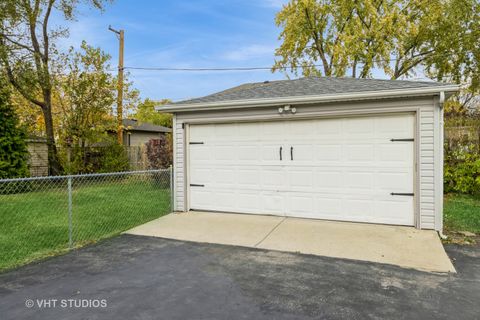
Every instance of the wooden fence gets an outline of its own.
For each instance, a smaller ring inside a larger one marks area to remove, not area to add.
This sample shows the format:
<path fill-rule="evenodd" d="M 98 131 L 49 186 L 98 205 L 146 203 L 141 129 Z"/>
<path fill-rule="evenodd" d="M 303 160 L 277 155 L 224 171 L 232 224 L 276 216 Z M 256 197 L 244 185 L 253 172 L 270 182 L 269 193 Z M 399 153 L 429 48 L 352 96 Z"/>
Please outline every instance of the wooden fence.
<path fill-rule="evenodd" d="M 147 149 L 146 145 L 141 145 L 143 146 L 131 146 L 125 147 L 128 157 L 131 170 L 146 170 L 150 169 L 150 164 L 149 160 L 147 156 Z"/>
<path fill-rule="evenodd" d="M 30 176 L 34 177 L 41 176 L 48 176 L 48 149 L 46 139 L 42 138 L 30 138 L 25 142 L 27 142 L 28 152 L 29 152 L 28 163 L 30 174 Z"/>

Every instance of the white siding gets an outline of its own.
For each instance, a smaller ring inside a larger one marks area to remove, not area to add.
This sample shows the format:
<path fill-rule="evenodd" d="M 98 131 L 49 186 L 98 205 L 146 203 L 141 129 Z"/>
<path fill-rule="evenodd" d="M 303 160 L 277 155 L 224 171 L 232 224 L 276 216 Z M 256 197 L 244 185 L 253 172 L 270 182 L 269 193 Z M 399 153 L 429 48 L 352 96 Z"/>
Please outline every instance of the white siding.
<path fill-rule="evenodd" d="M 434 227 L 435 214 L 434 205 L 434 154 L 434 119 L 433 100 L 432 98 L 430 108 L 425 107 L 420 110 L 420 130 L 419 153 L 419 164 L 420 193 L 419 197 L 420 207 L 420 227 L 428 229 L 433 229 Z"/>
<path fill-rule="evenodd" d="M 180 211 L 188 210 L 185 175 L 186 166 L 185 147 L 185 131 L 182 127 L 182 123 L 201 123 L 247 121 L 262 120 L 285 120 L 290 117 L 298 119 L 303 118 L 341 116 L 350 116 L 358 114 L 375 114 L 387 112 L 418 111 L 418 120 L 417 145 L 418 149 L 417 160 L 417 175 L 418 179 L 417 188 L 418 192 L 417 197 L 418 206 L 415 211 L 418 217 L 418 227 L 426 229 L 435 229 L 439 230 L 442 226 L 437 222 L 442 220 L 441 207 L 437 206 L 442 200 L 439 186 L 435 190 L 435 183 L 441 183 L 438 178 L 439 172 L 435 175 L 435 161 L 441 161 L 438 157 L 440 145 L 435 146 L 434 136 L 439 127 L 439 112 L 435 116 L 436 101 L 431 97 L 409 99 L 382 100 L 344 103 L 334 103 L 315 105 L 297 105 L 297 115 L 279 115 L 276 107 L 251 108 L 222 111 L 186 112 L 177 114 L 174 124 L 175 151 L 175 210 Z"/>
<path fill-rule="evenodd" d="M 184 179 L 185 173 L 185 154 L 184 131 L 182 127 L 182 122 L 178 121 L 177 116 L 174 116 L 173 126 L 174 160 L 174 202 L 174 211 L 185 211 L 185 183 Z"/>

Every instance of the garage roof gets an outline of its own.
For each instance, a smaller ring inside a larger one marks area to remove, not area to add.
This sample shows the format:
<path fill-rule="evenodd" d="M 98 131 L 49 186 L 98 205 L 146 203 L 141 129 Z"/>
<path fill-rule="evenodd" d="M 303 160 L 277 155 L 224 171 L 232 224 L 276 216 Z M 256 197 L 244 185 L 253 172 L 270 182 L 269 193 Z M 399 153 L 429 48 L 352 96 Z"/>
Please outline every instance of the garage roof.
<path fill-rule="evenodd" d="M 189 107 L 210 107 L 234 104 L 240 106 L 248 103 L 258 105 L 268 103 L 272 104 L 279 103 L 297 103 L 318 102 L 324 98 L 328 100 L 337 100 L 341 97 L 365 96 L 384 96 L 388 93 L 396 93 L 400 95 L 405 95 L 418 93 L 453 92 L 458 91 L 459 87 L 455 85 L 428 81 L 415 81 L 393 80 L 346 78 L 320 77 L 306 77 L 292 80 L 269 81 L 254 83 L 248 83 L 206 96 L 177 102 L 158 108 L 158 110 L 182 111 L 188 109 L 194 109 Z"/>
<path fill-rule="evenodd" d="M 137 121 L 136 119 L 124 119 L 123 118 L 122 123 L 126 130 L 131 131 L 139 131 L 150 132 L 167 133 L 172 132 L 172 129 L 167 127 L 156 125 L 149 123 Z"/>

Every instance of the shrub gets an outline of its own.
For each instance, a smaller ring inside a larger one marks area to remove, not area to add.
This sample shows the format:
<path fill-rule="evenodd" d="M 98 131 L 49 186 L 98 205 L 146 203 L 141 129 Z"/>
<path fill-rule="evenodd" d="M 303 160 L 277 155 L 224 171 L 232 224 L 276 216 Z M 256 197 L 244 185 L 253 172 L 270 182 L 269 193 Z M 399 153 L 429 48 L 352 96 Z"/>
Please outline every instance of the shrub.
<path fill-rule="evenodd" d="M 69 149 L 68 148 L 62 149 L 61 156 L 64 162 L 63 166 L 68 174 L 90 173 L 118 172 L 121 171 L 126 171 L 130 169 L 128 155 L 124 147 L 114 141 L 110 141 L 101 146 L 89 147 L 83 147 L 75 146 Z M 69 152 L 71 156 L 67 156 Z"/>
<path fill-rule="evenodd" d="M 472 143 L 460 144 L 453 146 L 445 145 L 444 179 L 444 188 L 445 192 L 457 192 L 471 194 L 480 194 L 480 154 L 478 146 Z"/>
<path fill-rule="evenodd" d="M 170 136 L 162 136 L 157 139 L 152 139 L 146 144 L 147 148 L 147 155 L 149 162 L 149 169 L 157 169 L 166 168 L 172 165 L 172 145 Z"/>
<path fill-rule="evenodd" d="M 27 163 L 28 155 L 28 151 L 26 143 L 26 129 L 20 126 L 18 118 L 14 111 L 13 107 L 9 101 L 9 94 L 5 86 L 0 81 L 0 178 L 5 178 L 24 177 L 29 175 Z"/>
<path fill-rule="evenodd" d="M 101 161 L 97 172 L 110 172 L 125 171 L 129 170 L 129 161 L 127 153 L 124 147 L 116 143 L 113 143 L 101 149 Z"/>

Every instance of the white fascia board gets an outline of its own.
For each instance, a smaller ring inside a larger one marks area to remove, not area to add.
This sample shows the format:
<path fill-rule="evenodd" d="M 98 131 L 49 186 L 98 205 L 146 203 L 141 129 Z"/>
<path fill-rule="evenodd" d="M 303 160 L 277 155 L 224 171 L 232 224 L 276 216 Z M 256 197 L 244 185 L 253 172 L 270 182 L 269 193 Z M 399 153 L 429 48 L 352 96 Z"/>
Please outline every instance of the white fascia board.
<path fill-rule="evenodd" d="M 436 95 L 444 92 L 448 96 L 460 90 L 460 85 L 446 85 L 444 86 L 422 88 L 414 88 L 391 90 L 383 90 L 360 92 L 337 94 L 311 95 L 303 96 L 295 96 L 275 98 L 250 99 L 240 100 L 234 100 L 203 103 L 166 105 L 154 107 L 156 111 L 165 112 L 176 112 L 201 111 L 225 109 L 230 109 L 252 107 L 259 107 L 272 106 L 286 104 L 303 104 L 320 103 L 361 100 L 391 98 L 408 97 L 432 95 Z"/>

